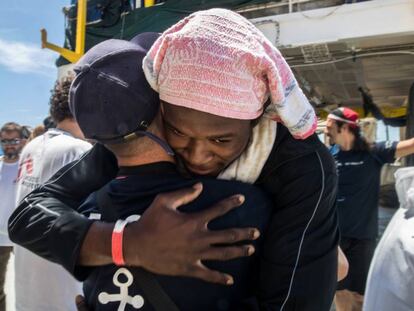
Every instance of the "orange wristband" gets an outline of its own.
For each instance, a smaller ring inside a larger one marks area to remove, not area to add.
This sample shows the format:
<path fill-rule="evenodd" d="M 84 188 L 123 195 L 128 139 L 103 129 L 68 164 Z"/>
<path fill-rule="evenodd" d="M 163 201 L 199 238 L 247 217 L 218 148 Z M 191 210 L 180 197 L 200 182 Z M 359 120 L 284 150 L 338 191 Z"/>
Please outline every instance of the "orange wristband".
<path fill-rule="evenodd" d="M 123 254 L 123 238 L 124 230 L 126 225 L 131 222 L 136 221 L 140 218 L 140 215 L 131 215 L 126 219 L 124 220 L 120 219 L 116 221 L 112 234 L 112 243 L 111 247 L 112 259 L 115 265 L 120 266 L 124 266 L 125 262 Z"/>
<path fill-rule="evenodd" d="M 125 226 L 127 225 L 129 221 L 125 220 L 118 220 L 115 224 L 112 234 L 112 259 L 115 265 L 120 266 L 126 265 L 125 264 L 123 253 L 123 235 Z"/>

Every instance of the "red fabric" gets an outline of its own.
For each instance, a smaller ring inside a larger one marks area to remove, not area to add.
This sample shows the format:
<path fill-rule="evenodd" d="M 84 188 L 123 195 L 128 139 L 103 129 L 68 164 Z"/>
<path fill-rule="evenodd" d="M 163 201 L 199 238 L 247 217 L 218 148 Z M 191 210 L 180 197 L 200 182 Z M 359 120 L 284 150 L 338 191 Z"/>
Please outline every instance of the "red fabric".
<path fill-rule="evenodd" d="M 343 111 L 344 118 L 348 120 L 353 122 L 357 122 L 359 118 L 359 117 L 358 113 L 351 109 L 350 108 L 344 107 L 342 111 Z"/>
<path fill-rule="evenodd" d="M 123 235 L 126 222 L 120 224 L 122 227 L 120 231 L 116 230 L 116 225 L 112 234 L 112 249 L 111 247 L 112 254 L 112 258 L 115 265 L 120 266 L 124 266 L 125 264 L 123 253 Z"/>

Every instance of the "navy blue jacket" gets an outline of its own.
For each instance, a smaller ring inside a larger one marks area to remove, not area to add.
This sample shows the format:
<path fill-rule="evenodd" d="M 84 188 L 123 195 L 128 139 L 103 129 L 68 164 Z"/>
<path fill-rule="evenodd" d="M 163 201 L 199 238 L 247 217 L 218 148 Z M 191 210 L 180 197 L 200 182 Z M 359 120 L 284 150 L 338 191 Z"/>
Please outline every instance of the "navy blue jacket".
<path fill-rule="evenodd" d="M 142 215 L 158 193 L 171 191 L 193 185 L 195 180 L 184 179 L 177 171 L 174 164 L 166 162 L 161 162 L 141 166 L 121 168 L 119 173 L 121 177 L 114 180 L 101 191 L 106 191 L 105 204 L 97 204 L 96 193 L 91 196 L 80 209 L 87 215 L 91 212 L 101 214 L 101 220 L 112 222 L 133 215 Z M 154 275 L 163 289 L 182 311 L 189 310 L 209 311 L 216 310 L 238 310 L 242 307 L 241 302 L 256 295 L 257 285 L 258 260 L 257 255 L 260 251 L 260 241 L 255 241 L 256 255 L 224 262 L 207 262 L 206 266 L 229 273 L 235 278 L 235 283 L 232 287 L 208 283 L 194 278 L 174 277 Z M 185 212 L 193 212 L 207 208 L 222 199 L 238 193 L 243 193 L 247 199 L 242 206 L 211 222 L 209 228 L 214 230 L 237 227 L 257 227 L 264 235 L 271 209 L 271 202 L 259 188 L 238 182 L 203 178 L 197 180 L 203 182 L 203 192 L 195 201 L 179 209 Z M 112 280 L 117 272 L 123 275 L 119 278 L 126 278 L 125 274 L 132 276 L 134 280 L 128 288 L 129 296 L 141 295 L 143 304 L 140 310 L 154 310 L 140 286 L 136 273 L 139 268 L 126 267 L 122 268 L 112 265 L 93 268 L 84 284 L 84 291 L 88 304 L 96 310 L 115 310 L 120 302 L 113 302 L 102 304 L 98 298 L 99 294 L 103 292 L 112 294 L 119 293 L 120 289 Z M 124 310 L 137 310 L 128 304 Z"/>

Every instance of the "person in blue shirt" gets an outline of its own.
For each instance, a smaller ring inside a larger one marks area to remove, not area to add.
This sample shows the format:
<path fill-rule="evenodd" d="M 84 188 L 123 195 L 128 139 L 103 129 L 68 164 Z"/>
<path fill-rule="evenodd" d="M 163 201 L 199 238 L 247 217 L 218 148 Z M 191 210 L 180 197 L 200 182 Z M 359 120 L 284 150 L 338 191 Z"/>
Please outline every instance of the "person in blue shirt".
<path fill-rule="evenodd" d="M 375 249 L 378 226 L 378 207 L 381 169 L 385 163 L 392 163 L 397 158 L 403 157 L 414 153 L 414 139 L 397 142 L 388 141 L 369 144 L 362 135 L 358 121 L 359 115 L 350 108 L 343 107 L 334 110 L 328 115 L 325 132 L 331 146 L 331 152 L 335 159 L 339 176 L 338 185 L 337 203 L 339 224 L 341 239 L 340 245 L 349 262 L 349 271 L 347 277 L 338 284 L 335 300 L 337 310 L 361 310 L 369 266 Z"/>

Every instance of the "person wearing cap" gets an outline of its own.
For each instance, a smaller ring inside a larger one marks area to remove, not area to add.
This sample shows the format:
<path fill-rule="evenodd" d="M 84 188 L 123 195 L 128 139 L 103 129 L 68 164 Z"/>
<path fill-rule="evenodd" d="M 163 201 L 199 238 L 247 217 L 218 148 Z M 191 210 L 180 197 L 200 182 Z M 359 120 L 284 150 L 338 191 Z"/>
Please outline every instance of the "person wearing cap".
<path fill-rule="evenodd" d="M 197 181 L 203 183 L 203 191 L 197 200 L 180 211 L 193 212 L 208 207 L 217 201 L 238 192 L 244 193 L 246 200 L 242 207 L 210 224 L 210 229 L 221 230 L 231 227 L 255 227 L 263 231 L 267 222 L 270 203 L 262 192 L 249 185 L 240 183 L 206 178 L 184 178 L 178 172 L 175 166 L 174 153 L 166 143 L 164 137 L 158 97 L 145 83 L 143 72 L 138 70 L 139 60 L 145 56 L 145 50 L 129 42 L 117 40 L 109 40 L 94 47 L 79 61 L 76 68 L 77 74 L 71 88 L 71 108 L 86 136 L 105 144 L 116 156 L 120 168 L 117 178 L 104 188 L 91 196 L 79 209 L 87 214 L 100 214 L 100 219 L 107 222 L 116 222 L 112 236 L 112 253 L 114 264 L 93 268 L 84 283 L 84 291 L 87 304 L 94 310 L 112 310 L 119 305 L 121 309 L 122 301 L 112 301 L 105 297 L 117 291 L 122 277 L 128 279 L 128 294 L 138 300 L 134 306 L 144 310 L 157 309 L 158 300 L 154 301 L 141 283 L 143 269 L 125 266 L 126 261 L 122 249 L 122 232 L 127 223 L 124 219 L 138 218 L 145 213 L 148 205 L 160 191 L 172 191 L 192 184 Z M 151 274 L 179 310 L 203 310 L 238 309 L 241 302 L 255 295 L 248 280 L 254 279 L 256 257 L 249 257 L 229 263 L 210 263 L 214 268 L 231 274 L 235 279 L 234 285 L 229 287 L 208 283 L 192 278 L 177 278 Z M 220 244 L 231 242 L 231 237 L 216 230 L 217 235 L 211 243 Z M 205 214 L 207 221 L 212 220 L 216 215 L 208 210 Z M 182 295 L 186 288 L 191 288 L 191 295 Z M 246 246 L 245 251 L 250 255 L 253 251 L 252 247 Z M 139 219 L 138 224 L 145 228 L 145 219 Z M 158 224 L 160 230 L 170 231 L 167 225 L 163 227 Z M 150 235 L 153 228 L 147 227 L 146 234 Z M 118 114 L 112 114 L 115 104 Z M 146 266 L 147 270 L 152 271 L 152 266 Z M 153 227 L 157 225 L 148 222 Z M 142 238 L 140 245 L 145 242 Z"/>
<path fill-rule="evenodd" d="M 176 172 L 171 148 L 163 140 L 162 125 L 160 121 L 158 96 L 147 84 L 139 63 L 147 52 L 140 44 L 117 40 L 110 40 L 94 47 L 79 62 L 76 69 L 77 75 L 72 85 L 70 97 L 71 109 L 85 136 L 105 144 L 116 156 L 120 169 L 118 177 L 100 192 L 91 197 L 80 209 L 92 218 L 101 218 L 100 222 L 86 219 L 77 214 L 58 216 L 63 210 L 62 206 L 51 206 L 49 200 L 43 200 L 41 209 L 50 211 L 45 219 L 38 219 L 32 227 L 23 229 L 18 222 L 28 214 L 38 213 L 36 202 L 28 201 L 47 187 L 63 186 L 68 171 L 65 167 L 46 184 L 29 196 L 10 220 L 9 227 L 13 239 L 24 246 L 48 258 L 59 262 L 80 279 L 89 277 L 85 284 L 86 297 L 95 310 L 112 310 L 117 307 L 117 302 L 109 303 L 99 298 L 101 293 L 115 293 L 119 289 L 113 281 L 118 272 L 129 278 L 138 279 L 139 267 L 162 274 L 191 276 L 218 283 L 234 284 L 231 274 L 237 279 L 237 284 L 228 288 L 194 279 L 159 277 L 157 281 L 183 310 L 209 310 L 236 305 L 253 294 L 248 281 L 252 276 L 254 257 L 238 260 L 228 264 L 212 263 L 209 267 L 227 272 L 214 274 L 205 267 L 201 260 L 223 260 L 252 255 L 254 251 L 253 245 L 231 245 L 235 242 L 258 239 L 259 231 L 255 227 L 263 230 L 268 218 L 265 213 L 269 206 L 266 196 L 254 187 L 236 182 L 222 181 L 211 179 L 185 179 Z M 161 207 L 162 199 L 155 199 L 153 206 L 146 209 L 158 193 L 191 186 L 198 181 L 203 181 L 203 191 L 199 199 L 185 208 L 193 213 L 185 218 L 175 209 L 201 193 L 201 187 L 197 185 L 189 196 L 179 200 L 168 200 L 168 209 Z M 28 236 L 40 235 L 37 227 L 43 220 L 60 232 L 79 234 L 78 241 L 83 241 L 72 248 L 68 245 L 62 245 L 62 240 L 54 242 L 56 235 L 48 230 L 48 249 L 33 248 L 33 237 L 29 241 Z M 205 208 L 226 197 L 242 192 L 247 200 L 240 209 L 210 224 L 215 231 L 209 233 L 206 226 L 210 221 L 243 203 L 244 199 L 234 195 L 231 200 L 221 201 L 216 207 L 198 214 L 194 211 Z M 134 282 L 128 289 L 129 294 L 137 298 L 145 309 L 151 309 L 151 300 L 141 288 L 139 282 Z M 90 255 L 92 248 L 105 242 L 112 246 L 109 258 L 101 254 L 98 258 Z M 86 158 L 103 146 L 98 145 L 80 161 L 72 165 L 77 173 L 81 172 Z M 131 223 L 125 228 L 126 222 L 116 220 L 142 213 L 138 222 Z M 175 267 L 181 256 L 192 262 L 191 274 L 186 265 Z M 182 295 L 183 287 L 179 284 L 192 287 L 195 295 Z M 78 217 L 77 227 L 70 223 L 69 217 Z M 170 265 L 160 266 L 163 257 Z M 84 266 L 100 266 L 91 270 Z M 225 244 L 213 248 L 211 244 Z M 59 184 L 53 184 L 53 180 L 60 180 Z M 230 227 L 242 227 L 239 229 L 226 229 Z M 96 231 L 96 235 L 91 237 L 91 231 Z M 120 268 L 116 265 L 133 267 Z M 96 279 L 99 275 L 108 277 Z M 165 253 L 156 252 L 161 248 Z M 104 194 L 105 200 L 99 199 Z M 176 241 L 184 245 L 177 245 Z"/>
<path fill-rule="evenodd" d="M 163 100 L 163 118 L 168 128 L 167 138 L 177 153 L 180 167 L 190 175 L 205 175 L 257 184 L 269 194 L 273 202 L 273 211 L 271 228 L 267 233 L 258 286 L 260 308 L 276 309 L 329 310 L 336 286 L 338 232 L 335 208 L 336 175 L 333 159 L 314 133 L 316 126 L 316 117 L 314 111 L 300 89 L 290 69 L 278 50 L 249 22 L 239 15 L 226 10 L 209 10 L 195 13 L 172 27 L 155 43 L 144 62 L 144 68 L 147 79 Z M 185 130 L 178 128 L 177 118 L 172 128 L 171 123 L 179 114 L 186 115 L 181 121 L 193 121 L 192 127 Z M 189 131 L 205 125 L 216 133 L 190 136 Z M 175 134 L 192 142 L 183 149 L 171 139 Z M 198 156 L 199 146 L 216 146 L 208 151 L 213 157 Z M 193 163 L 189 159 L 204 158 L 208 160 L 208 165 Z M 195 152 L 189 157 L 184 157 L 190 150 Z M 181 31 L 190 30 L 189 34 L 181 35 Z M 90 68 L 84 67 L 83 71 L 89 73 Z M 184 66 L 186 58 L 191 66 Z M 204 23 L 206 29 L 197 29 Z M 211 32 L 214 36 L 203 36 Z M 181 79 L 182 85 L 176 82 Z"/>
<path fill-rule="evenodd" d="M 339 283 L 335 299 L 337 311 L 346 310 L 361 310 L 369 267 L 375 249 L 378 230 L 378 208 L 380 177 L 381 168 L 386 163 L 392 163 L 397 158 L 403 157 L 414 153 L 414 139 L 397 142 L 378 142 L 370 144 L 362 135 L 359 125 L 359 118 L 358 113 L 349 108 L 343 107 L 334 110 L 328 115 L 325 132 L 332 146 L 331 151 L 336 161 L 339 177 L 337 202 L 341 240 L 340 245 L 349 262 L 349 271 L 347 277 Z"/>
<path fill-rule="evenodd" d="M 68 76 L 55 83 L 50 100 L 50 114 L 56 124 L 55 128 L 50 128 L 42 135 L 33 139 L 24 148 L 19 159 L 19 174 L 16 184 L 17 189 L 16 200 L 16 206 L 34 189 L 39 187 L 61 168 L 67 164 L 78 159 L 91 148 L 91 144 L 85 141 L 82 132 L 70 111 L 68 98 L 70 86 L 74 77 Z M 42 311 L 53 305 L 53 311 L 65 311 L 76 310 L 72 300 L 75 295 L 82 292 L 82 285 L 60 266 L 50 262 L 17 245 L 14 250 L 15 258 L 14 262 L 15 274 L 15 308 L 19 311 Z"/>

